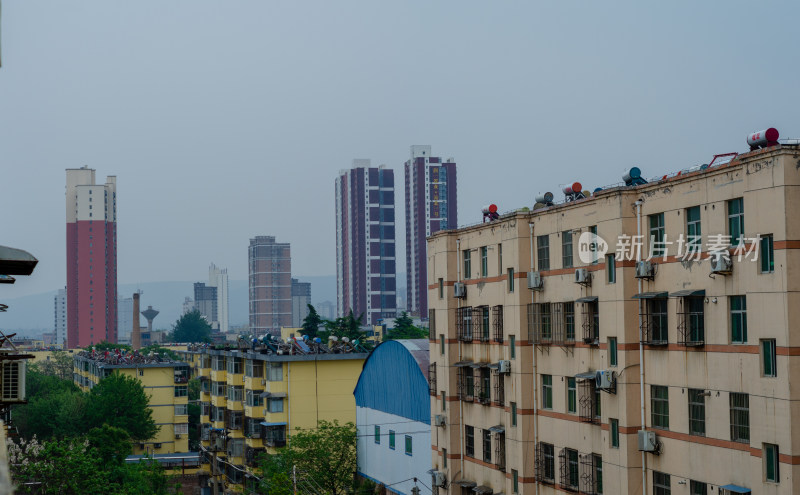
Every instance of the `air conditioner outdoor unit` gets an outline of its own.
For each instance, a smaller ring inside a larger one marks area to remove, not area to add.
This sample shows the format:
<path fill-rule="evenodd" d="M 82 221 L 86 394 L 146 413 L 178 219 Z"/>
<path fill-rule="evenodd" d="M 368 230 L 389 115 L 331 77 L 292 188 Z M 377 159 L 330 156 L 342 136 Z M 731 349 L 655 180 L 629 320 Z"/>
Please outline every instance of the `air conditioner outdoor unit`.
<path fill-rule="evenodd" d="M 160 443 L 155 443 L 154 445 L 154 449 L 160 449 L 162 446 L 162 444 Z"/>
<path fill-rule="evenodd" d="M 732 262 L 728 253 L 722 252 L 712 252 L 709 257 L 711 268 L 711 274 L 730 274 L 732 271 Z"/>
<path fill-rule="evenodd" d="M 509 360 L 501 360 L 497 363 L 499 364 L 499 368 L 498 369 L 500 373 L 504 373 L 507 374 L 511 372 L 511 364 Z"/>
<path fill-rule="evenodd" d="M 575 271 L 575 283 L 587 285 L 591 283 L 591 276 L 589 272 L 586 268 L 580 268 Z"/>
<path fill-rule="evenodd" d="M 462 282 L 456 282 L 454 285 L 454 297 L 459 298 L 465 298 L 466 296 L 466 285 Z"/>
<path fill-rule="evenodd" d="M 435 426 L 444 427 L 446 426 L 446 419 L 445 415 L 440 414 L 436 414 L 434 420 Z"/>
<path fill-rule="evenodd" d="M 603 390 L 610 391 L 616 391 L 616 373 L 611 370 L 597 370 L 595 378 L 595 384 L 596 388 Z"/>
<path fill-rule="evenodd" d="M 655 453 L 659 454 L 661 445 L 657 438 L 655 431 L 643 430 L 638 430 L 638 449 L 639 451 Z"/>
<path fill-rule="evenodd" d="M 539 290 L 543 289 L 543 279 L 540 272 L 528 272 L 527 277 L 528 284 L 528 288 L 532 290 Z"/>
<path fill-rule="evenodd" d="M 437 471 L 433 471 L 433 485 L 437 487 L 445 487 L 447 479 L 446 478 L 446 474 L 442 472 Z"/>
<path fill-rule="evenodd" d="M 641 279 L 650 279 L 654 277 L 654 268 L 653 264 L 649 261 L 638 261 L 636 265 L 636 273 L 635 277 Z"/>

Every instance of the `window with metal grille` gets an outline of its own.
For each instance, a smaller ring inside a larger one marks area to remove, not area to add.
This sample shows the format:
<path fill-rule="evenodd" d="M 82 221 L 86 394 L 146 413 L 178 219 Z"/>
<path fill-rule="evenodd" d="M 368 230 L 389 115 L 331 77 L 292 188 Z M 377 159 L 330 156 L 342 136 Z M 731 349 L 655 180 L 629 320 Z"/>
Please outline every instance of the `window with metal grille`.
<path fill-rule="evenodd" d="M 769 482 L 779 483 L 779 454 L 778 445 L 763 443 L 764 461 L 764 479 Z"/>
<path fill-rule="evenodd" d="M 581 379 L 579 382 L 579 397 L 578 401 L 579 409 L 579 416 L 581 421 L 593 423 L 597 423 L 600 415 L 600 409 L 598 399 L 599 398 L 598 391 L 595 387 L 595 379 Z"/>
<path fill-rule="evenodd" d="M 602 494 L 602 456 L 595 454 L 580 454 L 579 489 L 581 494 L 597 495 Z"/>
<path fill-rule="evenodd" d="M 473 400 L 475 391 L 473 369 L 467 365 L 458 367 L 457 379 L 458 391 L 460 400 L 471 401 Z"/>
<path fill-rule="evenodd" d="M 687 244 L 687 248 L 688 252 L 698 252 L 701 250 L 702 238 L 702 234 L 700 212 L 700 206 L 686 208 Z"/>
<path fill-rule="evenodd" d="M 731 239 L 731 245 L 737 245 L 741 243 L 743 239 L 744 229 L 744 221 L 743 198 L 738 198 L 728 201 L 728 222 L 729 232 Z"/>
<path fill-rule="evenodd" d="M 506 467 L 505 450 L 505 435 L 504 431 L 499 431 L 494 433 L 495 451 L 495 467 L 501 471 L 505 471 Z"/>
<path fill-rule="evenodd" d="M 255 438 L 260 438 L 261 434 L 261 427 L 260 423 L 262 420 L 258 418 L 251 418 L 245 417 L 243 424 L 243 433 L 246 437 Z"/>
<path fill-rule="evenodd" d="M 490 308 L 487 306 L 474 307 L 473 314 L 473 325 L 478 337 L 481 342 L 488 342 L 490 339 Z"/>
<path fill-rule="evenodd" d="M 491 445 L 491 440 L 492 432 L 485 428 L 482 432 L 482 444 L 483 448 L 482 451 L 483 457 L 483 461 L 487 463 L 491 463 L 492 450 Z"/>
<path fill-rule="evenodd" d="M 776 339 L 762 339 L 761 342 L 762 366 L 762 374 L 766 377 L 773 377 L 777 376 L 776 353 Z"/>
<path fill-rule="evenodd" d="M 571 231 L 564 231 L 561 236 L 562 238 L 562 268 L 571 268 L 573 265 L 573 235 Z"/>
<path fill-rule="evenodd" d="M 554 483 L 555 479 L 555 466 L 554 445 L 540 441 L 536 448 L 535 458 L 536 476 L 539 481 L 543 483 Z"/>
<path fill-rule="evenodd" d="M 503 333 L 503 305 L 497 305 L 492 308 L 492 319 L 494 342 L 502 343 L 504 338 Z"/>
<path fill-rule="evenodd" d="M 494 380 L 494 391 L 493 402 L 495 405 L 504 406 L 504 375 L 498 371 L 500 369 L 492 369 L 492 372 Z"/>
<path fill-rule="evenodd" d="M 678 327 L 678 344 L 688 346 L 698 346 L 704 344 L 704 297 L 683 297 L 679 299 L 679 310 L 678 314 L 679 318 Z"/>
<path fill-rule="evenodd" d="M 552 392 L 552 375 L 541 375 L 541 386 L 542 394 L 541 405 L 542 409 L 552 409 L 553 405 Z"/>
<path fill-rule="evenodd" d="M 486 367 L 481 367 L 478 372 L 479 374 L 479 383 L 478 398 L 480 402 L 484 404 L 488 404 L 491 400 L 491 390 L 490 373 L 490 369 Z"/>
<path fill-rule="evenodd" d="M 436 363 L 430 363 L 429 366 L 429 395 L 436 395 L 437 389 Z"/>
<path fill-rule="evenodd" d="M 707 495 L 707 487 L 706 483 L 701 482 L 693 480 L 690 480 L 690 495 Z"/>
<path fill-rule="evenodd" d="M 689 424 L 689 433 L 692 435 L 705 436 L 705 391 L 701 389 L 688 389 Z"/>
<path fill-rule="evenodd" d="M 750 439 L 749 418 L 749 395 L 741 393 L 730 393 L 730 422 L 731 440 L 735 442 L 748 443 Z"/>
<path fill-rule="evenodd" d="M 666 255 L 665 236 L 664 213 L 653 215 L 649 215 L 650 251 L 650 257 L 662 257 Z"/>
<path fill-rule="evenodd" d="M 579 458 L 578 453 L 575 449 L 563 448 L 559 454 L 560 476 L 560 486 L 565 489 L 572 491 L 576 491 L 579 487 Z"/>
<path fill-rule="evenodd" d="M 473 338 L 473 307 L 463 307 L 461 308 L 457 308 L 456 319 L 456 327 L 458 340 L 466 342 L 471 342 Z"/>
<path fill-rule="evenodd" d="M 279 425 L 277 426 L 265 426 L 262 430 L 262 436 L 267 446 L 276 447 L 282 447 L 286 445 L 285 425 Z"/>
<path fill-rule="evenodd" d="M 550 269 L 549 256 L 549 235 L 543 235 L 541 236 L 537 236 L 537 247 L 538 271 L 545 271 Z"/>
<path fill-rule="evenodd" d="M 669 429 L 669 410 L 668 387 L 664 386 L 651 385 L 651 425 L 655 428 Z"/>
<path fill-rule="evenodd" d="M 653 471 L 653 495 L 671 495 L 671 484 L 670 475 L 656 471 Z"/>
<path fill-rule="evenodd" d="M 475 443 L 474 434 L 474 426 L 465 425 L 465 455 L 469 457 L 474 457 L 474 441 Z"/>
<path fill-rule="evenodd" d="M 732 343 L 747 343 L 747 329 L 746 296 L 730 296 L 731 328 L 731 339 Z"/>
<path fill-rule="evenodd" d="M 593 345 L 599 345 L 599 305 L 597 300 L 583 302 L 581 303 L 582 309 L 582 319 L 583 341 L 586 343 Z"/>
<path fill-rule="evenodd" d="M 642 308 L 645 310 L 642 319 L 642 333 L 643 343 L 651 345 L 666 345 L 668 341 L 667 298 L 652 298 L 643 300 Z"/>
<path fill-rule="evenodd" d="M 552 343 L 552 325 L 550 303 L 531 303 L 528 305 L 529 311 L 529 323 L 530 327 L 529 332 L 532 336 L 532 342 L 536 344 L 548 344 Z"/>
<path fill-rule="evenodd" d="M 574 302 L 565 302 L 561 304 L 562 310 L 564 334 L 564 344 L 574 344 L 575 340 L 575 325 Z"/>

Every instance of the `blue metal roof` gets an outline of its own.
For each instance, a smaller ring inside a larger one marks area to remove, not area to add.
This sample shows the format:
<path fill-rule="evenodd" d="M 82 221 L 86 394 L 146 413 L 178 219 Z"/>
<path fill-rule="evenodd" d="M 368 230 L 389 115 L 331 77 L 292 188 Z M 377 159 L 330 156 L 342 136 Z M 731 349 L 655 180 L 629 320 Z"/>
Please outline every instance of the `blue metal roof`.
<path fill-rule="evenodd" d="M 731 484 L 730 484 L 720 487 L 720 488 L 733 493 L 746 494 L 752 494 L 751 489 Z"/>
<path fill-rule="evenodd" d="M 415 421 L 430 424 L 430 401 L 428 381 L 423 373 L 419 363 L 408 348 L 399 341 L 389 341 L 381 344 L 374 349 L 365 362 L 354 392 L 356 405 L 392 414 Z"/>

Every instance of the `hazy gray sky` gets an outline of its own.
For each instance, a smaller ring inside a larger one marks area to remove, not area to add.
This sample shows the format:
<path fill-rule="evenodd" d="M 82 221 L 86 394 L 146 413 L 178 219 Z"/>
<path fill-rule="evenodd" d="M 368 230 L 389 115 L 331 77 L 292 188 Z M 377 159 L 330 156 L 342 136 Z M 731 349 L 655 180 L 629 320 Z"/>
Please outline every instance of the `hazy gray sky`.
<path fill-rule="evenodd" d="M 209 262 L 228 268 L 232 279 L 246 278 L 248 238 L 271 234 L 292 244 L 294 272 L 301 275 L 335 274 L 334 177 L 356 157 L 394 167 L 397 180 L 398 269 L 404 270 L 402 165 L 412 144 L 432 144 L 434 154 L 455 158 L 459 167 L 459 222 L 479 221 L 480 205 L 495 201 L 502 211 L 533 204 L 534 194 L 577 179 L 590 188 L 618 182 L 624 166 L 639 165 L 647 177 L 709 161 L 714 153 L 745 150 L 745 134 L 774 125 L 784 137 L 798 137 L 798 2 L 587 2 L 273 1 L 60 1 L 8 0 L 2 3 L 0 86 L 0 144 L 2 231 L 0 243 L 28 249 L 42 261 L 34 276 L 0 292 L 3 297 L 56 289 L 65 283 L 65 169 L 89 164 L 102 182 L 106 175 L 118 175 L 119 283 L 205 279 Z"/>

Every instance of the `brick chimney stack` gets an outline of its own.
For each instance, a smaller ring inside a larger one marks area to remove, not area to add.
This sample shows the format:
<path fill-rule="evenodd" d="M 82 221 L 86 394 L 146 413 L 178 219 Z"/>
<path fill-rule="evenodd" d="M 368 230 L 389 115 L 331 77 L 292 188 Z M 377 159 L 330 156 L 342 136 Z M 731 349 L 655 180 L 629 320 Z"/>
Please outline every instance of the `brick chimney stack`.
<path fill-rule="evenodd" d="M 133 350 L 137 350 L 141 348 L 141 343 L 140 312 L 140 301 L 139 303 L 140 294 L 137 292 L 133 294 L 133 326 L 131 336 L 131 345 Z"/>

